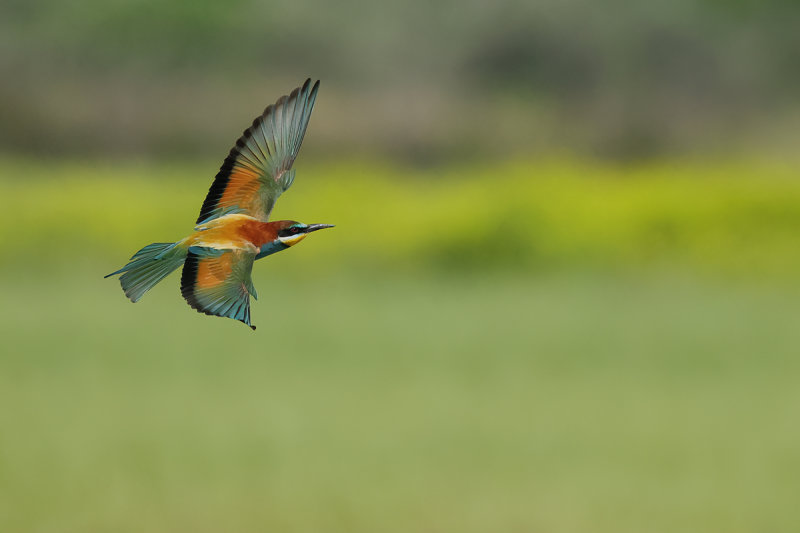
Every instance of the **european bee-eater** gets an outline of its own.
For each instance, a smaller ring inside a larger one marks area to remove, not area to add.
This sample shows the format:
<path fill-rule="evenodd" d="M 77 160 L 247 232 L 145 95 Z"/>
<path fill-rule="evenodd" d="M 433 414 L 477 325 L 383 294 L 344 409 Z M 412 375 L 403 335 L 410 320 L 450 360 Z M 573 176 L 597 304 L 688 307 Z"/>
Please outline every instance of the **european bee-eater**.
<path fill-rule="evenodd" d="M 267 108 L 239 138 L 220 168 L 207 194 L 192 234 L 174 243 L 153 243 L 139 250 L 124 267 L 105 277 L 121 274 L 119 279 L 126 296 L 136 303 L 146 292 L 182 264 L 181 293 L 191 307 L 205 314 L 236 319 L 251 327 L 249 297 L 258 298 L 250 276 L 254 261 L 295 245 L 312 232 L 334 226 L 326 224 L 308 224 L 287 220 L 269 222 L 268 217 L 278 197 L 292 185 L 295 175 L 292 165 L 301 146 L 318 91 L 319 81 L 312 86 L 309 78 L 305 83 Z"/>

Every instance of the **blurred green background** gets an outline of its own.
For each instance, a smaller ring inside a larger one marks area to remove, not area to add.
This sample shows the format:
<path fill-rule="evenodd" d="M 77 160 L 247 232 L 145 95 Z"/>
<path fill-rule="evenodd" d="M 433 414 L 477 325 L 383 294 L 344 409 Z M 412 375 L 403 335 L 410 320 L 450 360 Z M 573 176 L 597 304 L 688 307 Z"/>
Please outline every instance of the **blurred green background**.
<path fill-rule="evenodd" d="M 788 0 L 616 1 L 319 2 L 207 2 L 6 0 L 0 7 L 0 486 L 0 531 L 7 532 L 564 532 L 796 532 L 800 526 L 794 507 L 800 488 L 800 303 L 800 136 L 800 4 Z M 298 179 L 277 206 L 273 217 L 338 225 L 254 266 L 253 278 L 261 296 L 252 308 L 255 334 L 236 322 L 201 316 L 184 304 L 175 273 L 134 306 L 124 298 L 116 281 L 101 279 L 148 242 L 176 240 L 189 232 L 217 168 L 238 135 L 263 108 L 310 76 L 323 82 L 297 168 Z"/>

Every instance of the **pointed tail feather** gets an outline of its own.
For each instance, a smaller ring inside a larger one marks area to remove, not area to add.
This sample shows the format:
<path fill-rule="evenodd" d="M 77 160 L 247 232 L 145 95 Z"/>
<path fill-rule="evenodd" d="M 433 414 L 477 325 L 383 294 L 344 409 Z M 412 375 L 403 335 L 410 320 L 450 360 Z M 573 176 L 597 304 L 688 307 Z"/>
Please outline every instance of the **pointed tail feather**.
<path fill-rule="evenodd" d="M 182 246 L 178 246 L 179 243 L 153 243 L 139 250 L 124 267 L 104 277 L 120 274 L 120 283 L 125 294 L 132 302 L 136 302 L 150 289 L 172 272 L 183 264 L 188 251 Z"/>

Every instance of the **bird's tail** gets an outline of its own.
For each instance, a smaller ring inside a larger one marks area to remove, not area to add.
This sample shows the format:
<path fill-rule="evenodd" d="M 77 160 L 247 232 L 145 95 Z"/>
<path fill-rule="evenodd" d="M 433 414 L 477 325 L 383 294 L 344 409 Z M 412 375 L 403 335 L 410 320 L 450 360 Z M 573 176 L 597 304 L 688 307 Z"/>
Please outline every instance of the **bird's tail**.
<path fill-rule="evenodd" d="M 120 283 L 125 294 L 132 302 L 136 302 L 150 289 L 172 272 L 183 264 L 187 254 L 187 249 L 178 243 L 153 243 L 144 247 L 134 254 L 130 261 L 124 267 L 104 277 L 120 274 Z"/>

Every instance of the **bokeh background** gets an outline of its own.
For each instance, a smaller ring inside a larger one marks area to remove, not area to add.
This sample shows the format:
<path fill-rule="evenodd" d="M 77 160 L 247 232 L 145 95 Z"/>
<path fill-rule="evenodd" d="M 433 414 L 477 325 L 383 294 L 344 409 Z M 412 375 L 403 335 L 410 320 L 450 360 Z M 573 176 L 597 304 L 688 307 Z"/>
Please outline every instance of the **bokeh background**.
<path fill-rule="evenodd" d="M 800 492 L 800 276 L 800 4 L 787 0 L 616 1 L 546 0 L 355 2 L 4 0 L 0 13 L 0 531 L 15 532 L 583 532 L 792 532 L 800 530 L 795 500 Z M 291 190 L 277 205 L 275 217 L 338 225 L 256 265 L 253 276 L 261 298 L 252 309 L 256 333 L 233 321 L 204 317 L 185 306 L 174 274 L 133 306 L 114 281 L 102 278 L 148 242 L 176 240 L 190 231 L 211 180 L 234 140 L 262 109 L 310 76 L 323 81 Z"/>

